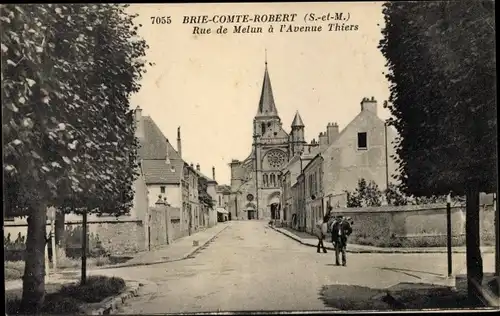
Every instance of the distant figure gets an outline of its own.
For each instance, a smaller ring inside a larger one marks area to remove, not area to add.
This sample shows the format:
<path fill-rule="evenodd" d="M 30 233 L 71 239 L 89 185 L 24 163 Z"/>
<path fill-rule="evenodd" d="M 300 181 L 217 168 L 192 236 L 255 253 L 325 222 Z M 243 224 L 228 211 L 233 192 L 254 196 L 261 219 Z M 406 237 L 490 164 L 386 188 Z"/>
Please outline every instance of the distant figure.
<path fill-rule="evenodd" d="M 329 215 L 325 215 L 322 221 L 319 221 L 316 226 L 316 234 L 318 238 L 317 253 L 320 253 L 320 250 L 322 247 L 323 253 L 327 253 L 327 251 L 324 245 L 324 240 L 326 237 L 328 233 L 328 227 Z"/>
<path fill-rule="evenodd" d="M 336 265 L 338 266 L 340 265 L 339 260 L 339 253 L 342 252 L 342 265 L 346 267 L 346 252 L 347 240 L 348 236 L 352 233 L 352 228 L 350 222 L 346 219 L 339 215 L 333 223 L 331 228 L 332 240 L 333 245 L 334 243 L 335 253 L 335 257 Z"/>

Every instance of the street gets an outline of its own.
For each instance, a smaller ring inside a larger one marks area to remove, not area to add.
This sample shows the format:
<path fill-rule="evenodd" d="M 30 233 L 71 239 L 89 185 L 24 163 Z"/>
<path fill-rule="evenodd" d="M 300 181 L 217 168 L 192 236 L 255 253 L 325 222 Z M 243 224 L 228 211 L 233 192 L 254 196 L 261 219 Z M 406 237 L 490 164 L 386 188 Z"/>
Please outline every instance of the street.
<path fill-rule="evenodd" d="M 350 295 L 348 299 L 355 300 L 359 293 L 359 300 L 366 300 L 377 294 L 376 290 L 372 294 L 371 289 L 382 289 L 404 282 L 417 283 L 445 283 L 446 265 L 446 254 L 348 254 L 346 267 L 334 267 L 334 252 L 317 254 L 314 248 L 305 246 L 267 227 L 265 222 L 259 221 L 234 222 L 203 250 L 187 260 L 148 266 L 101 270 L 94 270 L 90 274 L 116 275 L 127 279 L 146 280 L 140 296 L 129 300 L 117 312 L 121 314 L 168 313 L 222 311 L 295 310 L 332 310 L 343 306 L 326 306 L 322 297 L 322 288 L 337 286 Z M 454 259 L 454 273 L 463 273 L 465 266 L 465 254 L 455 254 Z M 483 255 L 485 271 L 492 271 L 494 259 L 493 254 Z"/>

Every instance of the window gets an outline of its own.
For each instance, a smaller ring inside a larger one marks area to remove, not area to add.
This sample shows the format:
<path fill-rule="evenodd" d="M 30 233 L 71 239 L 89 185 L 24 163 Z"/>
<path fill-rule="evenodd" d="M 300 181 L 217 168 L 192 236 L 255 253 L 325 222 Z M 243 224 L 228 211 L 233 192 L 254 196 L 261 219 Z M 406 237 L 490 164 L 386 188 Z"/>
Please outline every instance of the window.
<path fill-rule="evenodd" d="M 262 136 L 265 132 L 265 130 L 266 126 L 265 128 L 265 123 L 263 123 L 261 124 Z"/>
<path fill-rule="evenodd" d="M 219 200 L 219 206 L 221 206 L 221 198 L 220 194 L 218 198 Z"/>
<path fill-rule="evenodd" d="M 165 192 L 165 186 L 161 186 L 160 189 L 160 191 L 163 195 Z"/>
<path fill-rule="evenodd" d="M 271 186 L 274 187 L 276 186 L 276 178 L 274 174 L 271 174 L 270 177 Z"/>
<path fill-rule="evenodd" d="M 358 149 L 367 149 L 367 133 L 365 132 L 359 132 L 358 135 Z"/>
<path fill-rule="evenodd" d="M 263 176 L 263 181 L 264 187 L 267 187 L 268 185 L 268 176 L 269 175 L 265 174 Z"/>

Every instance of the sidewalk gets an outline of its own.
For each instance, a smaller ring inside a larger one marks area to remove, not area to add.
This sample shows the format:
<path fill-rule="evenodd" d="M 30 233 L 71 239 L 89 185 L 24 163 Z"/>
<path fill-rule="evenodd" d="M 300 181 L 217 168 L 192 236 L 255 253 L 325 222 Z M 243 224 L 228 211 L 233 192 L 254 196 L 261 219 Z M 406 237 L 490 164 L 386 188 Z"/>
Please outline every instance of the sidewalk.
<path fill-rule="evenodd" d="M 122 264 L 109 266 L 109 268 L 127 267 L 143 265 L 148 265 L 169 262 L 182 260 L 187 258 L 197 252 L 216 237 L 220 233 L 226 229 L 231 225 L 230 222 L 225 222 L 216 224 L 215 226 L 195 233 L 190 236 L 186 236 L 175 241 L 171 244 L 147 251 L 141 252 L 135 255 L 134 258 Z M 194 246 L 192 241 L 198 241 L 198 245 Z"/>
<path fill-rule="evenodd" d="M 447 253 L 447 247 L 430 247 L 408 248 L 386 248 L 364 245 L 348 244 L 346 251 L 352 253 L 398 253 L 402 254 L 421 253 Z M 302 244 L 313 247 L 317 247 L 318 242 L 317 237 L 304 232 L 295 231 L 289 228 L 285 228 L 270 226 L 269 227 L 297 241 Z M 492 246 L 485 246 L 481 248 L 482 253 L 494 253 L 496 249 Z M 453 247 L 452 249 L 453 253 L 466 253 L 466 247 Z M 333 246 L 329 243 L 325 243 L 325 247 L 329 250 L 334 250 Z"/>
<path fill-rule="evenodd" d="M 192 235 L 181 238 L 168 245 L 155 249 L 138 253 L 133 258 L 122 264 L 104 266 L 90 267 L 86 271 L 110 269 L 158 264 L 182 260 L 187 258 L 197 252 L 210 242 L 220 233 L 230 226 L 230 221 L 223 223 L 219 223 L 215 226 L 198 232 Z M 66 277 L 74 273 L 80 273 L 80 269 L 64 269 L 55 274 L 51 274 L 47 281 L 48 283 L 56 285 L 65 284 L 69 282 L 78 281 L 73 278 Z M 22 280 L 5 281 L 5 289 L 10 290 L 22 288 Z M 198 241 L 198 245 L 194 246 L 192 241 Z"/>

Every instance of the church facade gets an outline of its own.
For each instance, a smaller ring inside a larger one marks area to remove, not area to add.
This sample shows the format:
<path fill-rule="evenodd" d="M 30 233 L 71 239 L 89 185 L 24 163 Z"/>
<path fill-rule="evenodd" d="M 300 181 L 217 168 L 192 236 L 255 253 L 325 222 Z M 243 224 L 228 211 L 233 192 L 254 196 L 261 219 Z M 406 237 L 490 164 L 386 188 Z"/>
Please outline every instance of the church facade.
<path fill-rule="evenodd" d="M 293 156 L 298 155 L 318 145 L 313 141 L 310 145 L 304 140 L 304 124 L 298 112 L 296 114 L 288 132 L 284 128 L 275 103 L 268 67 L 266 61 L 262 88 L 257 112 L 253 120 L 253 141 L 250 153 L 244 160 L 234 160 L 230 163 L 231 173 L 231 197 L 230 208 L 233 218 L 244 219 L 275 219 L 280 218 L 282 199 L 281 184 L 282 170 Z"/>

